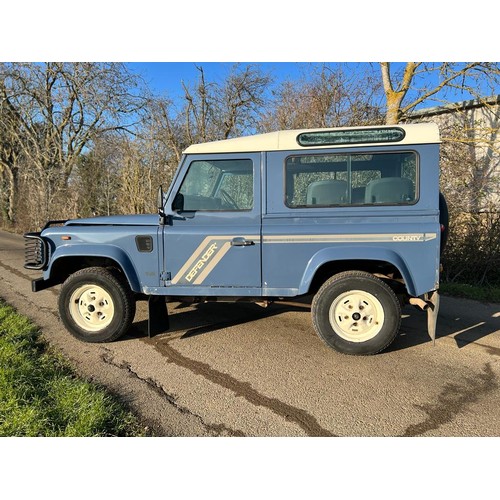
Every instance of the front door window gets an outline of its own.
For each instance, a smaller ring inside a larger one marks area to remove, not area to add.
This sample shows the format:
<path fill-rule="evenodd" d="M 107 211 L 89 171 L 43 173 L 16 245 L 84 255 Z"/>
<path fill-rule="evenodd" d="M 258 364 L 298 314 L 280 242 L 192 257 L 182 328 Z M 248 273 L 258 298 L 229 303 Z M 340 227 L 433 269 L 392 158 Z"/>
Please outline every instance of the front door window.
<path fill-rule="evenodd" d="M 235 159 L 233 160 L 201 160 L 192 162 L 179 191 L 183 199 L 182 211 L 244 211 L 253 209 L 253 168 L 252 161 L 248 159 Z"/>

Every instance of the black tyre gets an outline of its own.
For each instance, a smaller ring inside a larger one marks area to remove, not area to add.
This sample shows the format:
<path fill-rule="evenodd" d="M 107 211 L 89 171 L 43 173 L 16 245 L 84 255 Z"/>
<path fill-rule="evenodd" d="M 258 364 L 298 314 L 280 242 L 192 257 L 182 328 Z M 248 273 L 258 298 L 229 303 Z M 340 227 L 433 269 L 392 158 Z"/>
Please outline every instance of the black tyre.
<path fill-rule="evenodd" d="M 62 322 L 73 336 L 82 341 L 95 343 L 115 341 L 128 330 L 135 316 L 135 300 L 129 286 L 119 274 L 100 267 L 93 267 L 80 270 L 71 275 L 63 284 L 59 298 L 59 311 Z"/>
<path fill-rule="evenodd" d="M 317 334 L 328 346 L 344 354 L 359 355 L 371 355 L 379 352 L 388 347 L 398 334 L 401 320 L 401 309 L 399 301 L 392 289 L 383 281 L 367 272 L 359 271 L 347 271 L 335 275 L 325 282 L 313 299 L 311 312 L 313 324 Z"/>

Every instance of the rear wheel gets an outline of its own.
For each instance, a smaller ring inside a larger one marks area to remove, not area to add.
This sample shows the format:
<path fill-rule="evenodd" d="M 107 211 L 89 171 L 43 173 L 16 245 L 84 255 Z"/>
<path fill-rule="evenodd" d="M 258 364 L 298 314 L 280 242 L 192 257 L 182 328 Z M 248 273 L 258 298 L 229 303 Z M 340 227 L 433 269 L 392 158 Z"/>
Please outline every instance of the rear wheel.
<path fill-rule="evenodd" d="M 328 346 L 344 354 L 363 355 L 368 355 L 377 353 L 389 346 L 396 336 L 399 330 L 401 318 L 401 310 L 399 301 L 391 288 L 381 280 L 367 272 L 359 271 L 347 271 L 334 276 L 324 283 L 314 298 L 311 309 L 313 324 L 318 335 Z"/>
<path fill-rule="evenodd" d="M 70 276 L 63 284 L 59 298 L 59 310 L 62 321 L 65 326 L 72 335 L 80 340 L 88 342 L 107 342 L 115 340 L 125 333 L 132 323 L 135 313 L 135 302 L 132 292 L 120 275 L 103 268 L 96 267 L 83 269 Z"/>

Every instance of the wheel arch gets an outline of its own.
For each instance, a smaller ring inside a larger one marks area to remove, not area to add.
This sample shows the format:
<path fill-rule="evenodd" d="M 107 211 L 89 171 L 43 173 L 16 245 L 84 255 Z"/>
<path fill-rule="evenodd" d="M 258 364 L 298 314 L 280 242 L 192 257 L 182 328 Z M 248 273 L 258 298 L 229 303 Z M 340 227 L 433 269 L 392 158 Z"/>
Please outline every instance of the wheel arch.
<path fill-rule="evenodd" d="M 58 249 L 53 255 L 51 259 L 50 264 L 46 272 L 50 280 L 55 284 L 61 283 L 70 275 L 79 270 L 89 267 L 113 267 L 121 271 L 126 278 L 132 291 L 139 293 L 141 292 L 140 284 L 136 270 L 131 260 L 123 250 L 114 246 L 107 246 L 104 250 L 102 246 L 94 248 L 86 246 L 83 248 L 79 246 L 65 246 L 63 251 Z"/>
<path fill-rule="evenodd" d="M 415 283 L 410 271 L 401 257 L 394 251 L 383 248 L 372 247 L 360 249 L 359 247 L 343 247 L 342 249 L 326 248 L 319 251 L 311 258 L 304 272 L 299 289 L 300 294 L 315 293 L 323 283 L 333 275 L 344 271 L 355 270 L 384 274 L 396 273 L 403 279 L 408 294 L 415 295 Z"/>

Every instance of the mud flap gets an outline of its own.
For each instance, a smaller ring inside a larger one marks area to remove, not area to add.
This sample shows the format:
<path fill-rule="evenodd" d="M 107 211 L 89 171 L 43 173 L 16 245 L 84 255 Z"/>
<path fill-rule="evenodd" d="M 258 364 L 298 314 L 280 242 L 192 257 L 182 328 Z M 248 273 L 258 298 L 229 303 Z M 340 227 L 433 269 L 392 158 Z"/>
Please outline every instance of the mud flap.
<path fill-rule="evenodd" d="M 165 333 L 169 328 L 169 321 L 167 303 L 166 305 L 165 297 L 161 296 L 155 296 L 151 295 L 148 300 L 148 334 L 149 338 L 161 333 Z"/>
<path fill-rule="evenodd" d="M 435 346 L 436 331 L 437 321 L 439 309 L 440 301 L 439 292 L 435 291 L 430 293 L 429 292 L 426 302 L 429 306 L 427 309 L 427 319 L 428 333 Z"/>

